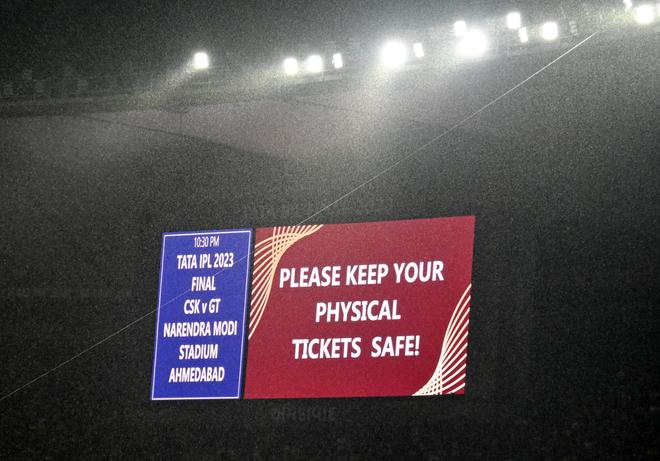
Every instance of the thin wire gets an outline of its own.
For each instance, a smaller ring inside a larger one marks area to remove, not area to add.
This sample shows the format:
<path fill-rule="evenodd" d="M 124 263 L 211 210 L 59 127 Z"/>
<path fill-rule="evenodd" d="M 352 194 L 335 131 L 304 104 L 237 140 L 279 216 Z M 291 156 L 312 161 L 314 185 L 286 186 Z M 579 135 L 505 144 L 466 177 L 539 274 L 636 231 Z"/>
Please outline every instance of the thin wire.
<path fill-rule="evenodd" d="M 403 162 L 413 157 L 423 150 L 463 125 L 470 120 L 484 111 L 489 107 L 496 103 L 529 81 L 592 38 L 597 33 L 593 33 L 529 76 L 505 92 L 452 126 L 440 134 L 432 138 L 421 146 L 414 150 L 409 154 L 401 158 L 388 166 L 366 181 L 360 184 L 353 189 L 344 194 L 299 223 L 298 225 L 303 224 L 337 203 L 341 201 L 396 167 Z"/>
<path fill-rule="evenodd" d="M 529 76 L 505 92 L 463 119 L 440 134 L 432 138 L 424 144 L 385 168 L 370 178 L 320 209 L 297 224 L 303 224 L 362 188 L 393 169 L 403 162 L 406 161 L 466 123 L 485 110 L 525 84 L 529 81 L 591 39 L 597 33 L 593 33 Z M 156 312 L 158 308 L 148 312 L 66 360 L 62 362 L 12 391 L 0 397 L 0 403 L 16 393 L 40 380 L 111 339 Z M 190 291 L 186 290 L 158 307 L 163 308 Z M 99 121 L 106 121 L 92 117 L 87 118 Z M 240 262 L 248 257 L 246 256 L 236 262 Z M 214 275 L 220 274 L 223 269 Z"/>
<path fill-rule="evenodd" d="M 150 311 L 109 335 L 103 339 L 95 343 L 47 371 L 36 377 L 0 398 L 0 402 L 10 397 L 25 388 L 45 377 L 60 368 L 75 360 L 103 343 L 116 336 L 155 312 L 157 310 L 155 309 Z"/>

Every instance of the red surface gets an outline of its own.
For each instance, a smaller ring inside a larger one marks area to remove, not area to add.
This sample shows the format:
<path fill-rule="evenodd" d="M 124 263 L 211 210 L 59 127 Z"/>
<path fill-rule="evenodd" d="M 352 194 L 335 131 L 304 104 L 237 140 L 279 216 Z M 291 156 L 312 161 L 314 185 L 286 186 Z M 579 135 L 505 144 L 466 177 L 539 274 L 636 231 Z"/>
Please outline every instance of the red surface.
<path fill-rule="evenodd" d="M 410 396 L 426 384 L 437 366 L 444 334 L 455 306 L 470 283 L 474 234 L 474 216 L 335 225 L 325 225 L 317 232 L 298 241 L 285 252 L 279 264 L 264 314 L 248 345 L 245 398 L 355 397 L 360 396 Z M 397 299 L 401 320 L 390 320 L 337 323 L 314 322 L 317 301 L 345 301 Z M 294 360 L 293 338 L 353 337 L 362 337 L 360 358 L 310 360 Z M 320 288 L 279 288 L 279 268 L 309 266 L 342 265 L 342 286 Z M 443 281 L 435 282 L 395 283 L 393 263 L 439 260 L 444 262 Z M 372 337 L 388 335 L 420 335 L 419 355 L 375 358 L 370 355 Z M 389 274 L 380 285 L 344 286 L 345 265 L 386 262 L 390 267 Z M 256 243 L 274 234 L 273 228 L 261 228 L 256 231 Z"/>

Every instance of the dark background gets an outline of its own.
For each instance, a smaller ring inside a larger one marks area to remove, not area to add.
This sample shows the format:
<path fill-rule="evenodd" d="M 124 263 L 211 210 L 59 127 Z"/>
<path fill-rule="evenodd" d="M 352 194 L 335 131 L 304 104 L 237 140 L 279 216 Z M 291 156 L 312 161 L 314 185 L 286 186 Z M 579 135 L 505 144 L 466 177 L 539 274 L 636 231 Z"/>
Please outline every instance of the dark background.
<path fill-rule="evenodd" d="M 475 253 L 467 386 L 465 397 L 216 402 L 149 402 L 155 316 L 150 316 L 0 403 L 0 457 L 181 457 L 232 459 L 475 458 L 654 458 L 658 456 L 658 290 L 660 246 L 658 95 L 658 35 L 623 35 L 617 40 L 585 44 L 527 84 L 394 169 L 313 218 L 312 222 L 333 223 L 464 215 L 476 215 Z M 193 108 L 186 116 L 187 132 L 158 126 L 159 114 L 85 114 L 0 119 L 0 249 L 2 308 L 0 315 L 0 393 L 4 395 L 156 308 L 161 232 L 296 224 L 445 130 L 558 56 L 553 53 L 474 63 L 445 73 L 421 72 L 398 76 L 381 94 L 377 107 L 367 103 L 374 90 L 365 82 L 327 94 L 231 106 L 246 122 L 229 143 L 222 140 L 222 107 Z M 48 70 L 67 57 L 98 72 L 115 65 L 124 54 L 149 57 L 157 39 L 169 33 L 145 20 L 148 5 L 132 16 L 121 9 L 70 2 L 33 17 L 22 3 L 14 4 L 16 37 L 2 52 L 8 63 L 41 62 Z M 234 43 L 233 27 L 259 47 L 251 27 L 227 26 L 244 12 L 251 18 L 263 13 L 262 7 L 235 3 L 241 13 L 206 15 L 196 9 L 176 22 L 177 39 L 164 44 L 155 67 L 188 53 L 212 20 L 228 27 L 217 43 Z M 245 19 L 253 27 L 274 23 L 265 38 L 277 42 L 295 28 L 307 40 L 314 35 L 305 24 L 306 14 L 329 12 L 328 36 L 341 24 L 344 6 L 302 7 L 276 4 L 274 18 Z M 368 6 L 351 23 L 356 30 L 361 21 L 386 27 Z M 106 24 L 117 17 L 117 28 L 96 27 L 95 14 Z M 172 15 L 188 7 L 183 2 L 165 10 Z M 92 62 L 86 56 L 89 49 L 106 58 Z M 382 7 L 383 18 L 404 6 Z M 162 25 L 164 7 L 152 1 Z M 72 7 L 87 11 L 66 16 Z M 125 35 L 118 47 L 107 44 Z"/>

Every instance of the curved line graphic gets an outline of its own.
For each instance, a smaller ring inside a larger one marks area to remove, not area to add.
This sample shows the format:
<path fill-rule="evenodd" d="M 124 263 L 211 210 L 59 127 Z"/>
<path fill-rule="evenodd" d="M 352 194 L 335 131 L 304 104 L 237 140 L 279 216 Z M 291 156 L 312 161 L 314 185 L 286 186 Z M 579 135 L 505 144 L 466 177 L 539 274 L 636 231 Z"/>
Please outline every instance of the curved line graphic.
<path fill-rule="evenodd" d="M 454 309 L 444 336 L 440 357 L 434 373 L 425 385 L 412 395 L 418 396 L 423 395 L 435 395 L 455 393 L 462 389 L 465 385 L 467 354 L 467 330 L 469 322 L 469 314 L 471 298 L 470 294 L 471 284 L 469 284 Z"/>
<path fill-rule="evenodd" d="M 262 318 L 271 292 L 273 282 L 279 262 L 284 253 L 297 241 L 318 231 L 323 225 L 308 225 L 304 226 L 273 227 L 273 235 L 255 244 L 252 286 L 252 297 L 248 340 L 252 337 Z"/>

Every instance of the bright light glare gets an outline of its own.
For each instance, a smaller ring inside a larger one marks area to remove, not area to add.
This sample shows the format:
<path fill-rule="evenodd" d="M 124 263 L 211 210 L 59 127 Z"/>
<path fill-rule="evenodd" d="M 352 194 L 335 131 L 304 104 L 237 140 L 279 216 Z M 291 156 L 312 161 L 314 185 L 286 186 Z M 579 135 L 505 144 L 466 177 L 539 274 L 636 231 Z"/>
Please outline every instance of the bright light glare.
<path fill-rule="evenodd" d="M 624 6 L 625 4 L 626 9 L 631 9 L 633 5 L 632 0 L 623 0 Z"/>
<path fill-rule="evenodd" d="M 283 63 L 283 65 L 284 71 L 286 75 L 292 76 L 297 74 L 299 70 L 298 61 L 294 58 L 286 58 Z"/>
<path fill-rule="evenodd" d="M 320 55 L 310 55 L 305 62 L 305 68 L 308 72 L 313 73 L 318 73 L 322 72 L 324 67 L 323 60 Z"/>
<path fill-rule="evenodd" d="M 529 40 L 528 32 L 526 27 L 523 27 L 518 30 L 518 36 L 521 43 L 527 43 Z"/>
<path fill-rule="evenodd" d="M 405 63 L 407 59 L 407 54 L 406 47 L 400 41 L 390 41 L 384 45 L 381 51 L 381 60 L 384 65 L 391 69 L 401 68 Z"/>
<path fill-rule="evenodd" d="M 487 37 L 483 32 L 477 30 L 473 30 L 468 32 L 459 44 L 459 50 L 462 55 L 469 57 L 477 57 L 483 55 L 488 50 L 489 44 Z"/>
<path fill-rule="evenodd" d="M 521 28 L 522 24 L 521 14 L 518 12 L 511 12 L 507 14 L 506 18 L 506 22 L 507 28 L 511 29 L 512 30 L 516 30 Z"/>
<path fill-rule="evenodd" d="M 332 58 L 332 62 L 333 66 L 335 69 L 339 69 L 343 68 L 343 59 L 341 53 L 335 53 Z"/>
<path fill-rule="evenodd" d="M 464 37 L 467 33 L 467 25 L 465 21 L 463 20 L 459 20 L 454 23 L 454 32 L 456 37 Z"/>
<path fill-rule="evenodd" d="M 203 52 L 198 52 L 194 54 L 192 63 L 195 70 L 203 70 L 209 68 L 209 58 L 207 53 Z"/>
<path fill-rule="evenodd" d="M 544 40 L 549 41 L 555 40 L 559 37 L 559 33 L 558 24 L 555 22 L 547 22 L 542 25 L 541 30 L 541 36 Z"/>
<path fill-rule="evenodd" d="M 422 43 L 418 42 L 413 44 L 413 52 L 416 58 L 420 59 L 424 57 L 425 55 L 424 49 Z"/>
<path fill-rule="evenodd" d="M 645 4 L 646 5 L 641 5 L 635 8 L 634 12 L 634 16 L 635 20 L 638 24 L 643 25 L 649 24 L 653 22 L 655 18 L 655 12 L 653 6 Z"/>

